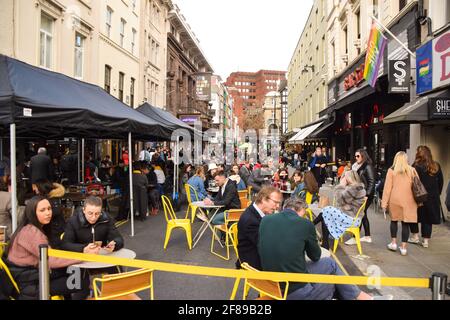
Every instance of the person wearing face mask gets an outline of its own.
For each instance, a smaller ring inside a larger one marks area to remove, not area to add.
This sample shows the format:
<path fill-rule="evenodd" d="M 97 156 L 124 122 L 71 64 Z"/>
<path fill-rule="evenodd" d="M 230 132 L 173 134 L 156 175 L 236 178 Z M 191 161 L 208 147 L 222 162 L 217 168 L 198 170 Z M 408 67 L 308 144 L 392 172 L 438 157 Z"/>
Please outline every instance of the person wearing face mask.
<path fill-rule="evenodd" d="M 39 276 L 38 265 L 40 260 L 39 245 L 47 245 L 52 246 L 50 222 L 52 218 L 52 207 L 49 201 L 45 197 L 38 195 L 29 200 L 26 206 L 24 216 L 21 222 L 13 235 L 12 235 L 10 244 L 6 251 L 6 255 L 7 259 L 6 263 L 19 287 L 20 293 L 17 299 L 32 300 L 37 300 L 39 295 Z M 48 264 L 50 271 L 50 295 L 64 295 L 64 299 L 85 299 L 89 294 L 89 277 L 85 276 L 80 272 L 81 277 L 80 286 L 77 290 L 67 285 L 70 274 L 66 272 L 66 268 L 71 265 L 80 263 L 81 261 L 50 257 L 48 257 Z"/>
<path fill-rule="evenodd" d="M 244 212 L 238 222 L 238 247 L 239 259 L 236 263 L 236 267 L 240 268 L 241 263 L 247 262 L 248 264 L 257 269 L 261 270 L 261 263 L 258 251 L 259 228 L 261 221 L 266 215 L 270 215 L 279 210 L 283 199 L 281 192 L 277 188 L 270 186 L 264 186 L 256 196 L 255 201 Z"/>

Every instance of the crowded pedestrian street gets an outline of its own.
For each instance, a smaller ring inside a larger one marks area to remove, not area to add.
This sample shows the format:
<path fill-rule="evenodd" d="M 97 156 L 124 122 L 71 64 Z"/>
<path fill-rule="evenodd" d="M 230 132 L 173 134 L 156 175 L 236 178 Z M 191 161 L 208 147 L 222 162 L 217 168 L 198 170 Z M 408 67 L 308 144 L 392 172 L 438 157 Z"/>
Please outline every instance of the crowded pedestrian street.
<path fill-rule="evenodd" d="M 99 301 L 143 301 L 153 305 L 152 314 L 183 319 L 258 317 L 270 319 L 301 312 L 300 304 L 315 301 L 332 301 L 334 308 L 314 308 L 337 315 L 362 305 L 364 314 L 397 301 L 440 301 L 450 299 L 450 17 L 450 0 L 301 0 L 281 0 L 276 3 L 264 0 L 0 0 L 0 302 L 6 306 L 24 300 L 57 305 L 79 302 L 97 306 Z M 350 300 L 353 306 L 338 303 Z"/>

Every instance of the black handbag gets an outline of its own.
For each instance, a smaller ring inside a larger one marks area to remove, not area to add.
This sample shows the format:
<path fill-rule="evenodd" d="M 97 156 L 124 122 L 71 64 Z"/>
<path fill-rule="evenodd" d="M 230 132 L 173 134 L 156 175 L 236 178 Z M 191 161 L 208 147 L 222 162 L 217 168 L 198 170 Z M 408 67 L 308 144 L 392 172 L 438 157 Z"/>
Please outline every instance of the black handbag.
<path fill-rule="evenodd" d="M 422 204 L 427 201 L 428 195 L 428 193 L 417 174 L 418 173 L 414 171 L 413 178 L 412 190 L 414 198 L 417 204 Z"/>

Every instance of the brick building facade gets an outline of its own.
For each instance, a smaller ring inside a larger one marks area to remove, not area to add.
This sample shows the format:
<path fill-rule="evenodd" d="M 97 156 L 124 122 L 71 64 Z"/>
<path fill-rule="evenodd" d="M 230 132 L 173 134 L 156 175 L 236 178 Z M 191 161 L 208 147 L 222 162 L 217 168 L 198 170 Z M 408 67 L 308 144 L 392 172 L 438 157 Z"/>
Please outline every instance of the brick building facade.
<path fill-rule="evenodd" d="M 244 119 L 249 116 L 253 116 L 262 112 L 262 108 L 265 102 L 266 94 L 272 91 L 276 91 L 280 82 L 286 79 L 286 71 L 261 70 L 255 73 L 249 72 L 234 72 L 227 78 L 226 85 L 231 88 L 230 93 L 234 101 L 234 106 L 235 114 L 238 118 L 239 125 L 242 129 L 244 126 Z"/>

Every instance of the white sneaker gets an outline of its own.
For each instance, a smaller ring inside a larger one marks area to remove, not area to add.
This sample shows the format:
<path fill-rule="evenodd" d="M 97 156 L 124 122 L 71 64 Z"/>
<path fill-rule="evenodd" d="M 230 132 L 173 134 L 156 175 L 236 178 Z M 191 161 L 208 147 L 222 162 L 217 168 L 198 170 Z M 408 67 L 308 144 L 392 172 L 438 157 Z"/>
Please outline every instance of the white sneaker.
<path fill-rule="evenodd" d="M 372 243 L 372 238 L 367 236 L 360 238 L 360 242 Z"/>
<path fill-rule="evenodd" d="M 356 245 L 356 241 L 355 238 L 351 237 L 353 238 L 351 238 L 344 243 L 347 245 Z"/>
<path fill-rule="evenodd" d="M 387 246 L 388 249 L 392 251 L 397 251 L 397 248 L 398 250 L 397 244 L 389 243 Z"/>
<path fill-rule="evenodd" d="M 407 249 L 405 249 L 401 247 L 399 249 L 402 256 L 406 256 L 407 254 Z"/>
<path fill-rule="evenodd" d="M 426 241 L 422 242 L 422 246 L 425 248 L 428 248 L 429 246 L 428 240 L 427 242 L 424 242 Z"/>
<path fill-rule="evenodd" d="M 420 242 L 420 241 L 418 237 L 416 238 L 411 237 L 408 239 L 408 243 L 417 244 L 421 243 Z"/>

